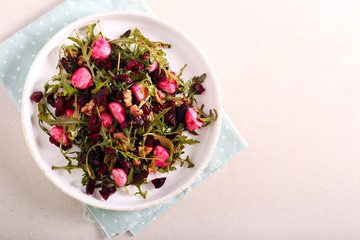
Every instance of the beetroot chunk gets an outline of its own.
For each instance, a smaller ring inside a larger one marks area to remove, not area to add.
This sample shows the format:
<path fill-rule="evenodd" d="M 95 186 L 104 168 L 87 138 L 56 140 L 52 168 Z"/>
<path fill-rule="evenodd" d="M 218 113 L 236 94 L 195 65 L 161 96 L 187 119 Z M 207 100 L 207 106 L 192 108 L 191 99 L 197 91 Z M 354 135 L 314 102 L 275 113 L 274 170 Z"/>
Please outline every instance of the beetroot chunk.
<path fill-rule="evenodd" d="M 156 189 L 161 188 L 164 184 L 166 180 L 166 177 L 162 177 L 164 178 L 158 178 L 154 179 L 151 181 L 155 187 Z"/>
<path fill-rule="evenodd" d="M 30 100 L 34 102 L 39 103 L 40 101 L 43 97 L 43 93 L 40 91 L 36 91 L 38 92 L 35 92 L 31 95 Z"/>
<path fill-rule="evenodd" d="M 105 201 L 109 198 L 109 196 L 116 192 L 116 188 L 114 186 L 110 187 L 106 186 L 108 185 L 103 185 L 102 189 L 99 192 L 101 196 L 102 196 Z"/>
<path fill-rule="evenodd" d="M 149 174 L 147 170 L 142 170 L 141 172 L 135 175 L 133 179 L 133 183 L 135 184 L 142 181 L 146 178 L 147 178 L 148 174 Z"/>
<path fill-rule="evenodd" d="M 86 193 L 90 195 L 92 195 L 94 192 L 96 184 L 96 181 L 93 179 L 89 179 L 88 183 L 87 181 L 86 189 Z"/>
<path fill-rule="evenodd" d="M 203 93 L 205 90 L 205 88 L 201 85 L 203 84 L 197 83 L 195 84 L 194 84 L 192 88 L 199 94 Z"/>
<path fill-rule="evenodd" d="M 52 94 L 48 95 L 46 99 L 47 103 L 51 105 L 51 106 L 55 108 L 55 100 L 53 92 Z"/>
<path fill-rule="evenodd" d="M 138 62 L 135 60 L 131 60 L 127 63 L 126 67 L 126 71 L 130 70 L 135 73 L 139 74 L 143 72 L 144 70 L 144 66 L 143 64 Z"/>
<path fill-rule="evenodd" d="M 91 116 L 89 120 L 89 124 L 88 126 L 90 131 L 95 132 L 99 131 L 101 126 L 101 121 L 98 117 L 94 115 L 95 116 Z"/>

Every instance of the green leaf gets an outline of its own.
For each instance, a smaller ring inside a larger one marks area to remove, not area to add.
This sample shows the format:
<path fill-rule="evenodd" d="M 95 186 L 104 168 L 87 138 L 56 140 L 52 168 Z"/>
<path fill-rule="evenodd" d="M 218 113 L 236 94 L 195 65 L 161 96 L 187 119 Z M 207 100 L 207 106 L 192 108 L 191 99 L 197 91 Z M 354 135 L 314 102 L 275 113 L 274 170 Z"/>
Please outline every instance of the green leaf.
<path fill-rule="evenodd" d="M 63 88 L 64 96 L 69 97 L 77 93 L 78 93 L 77 89 L 73 87 L 69 80 L 66 78 L 63 72 L 62 66 L 60 65 L 59 64 L 60 74 L 60 81 L 59 86 Z"/>
<path fill-rule="evenodd" d="M 159 140 L 161 145 L 169 150 L 170 154 L 169 159 L 168 159 L 170 163 L 172 160 L 174 150 L 174 146 L 172 141 L 168 139 L 164 136 L 161 136 L 154 133 L 148 133 L 143 135 L 147 136 L 145 135 L 150 135 L 154 137 L 155 139 Z"/>
<path fill-rule="evenodd" d="M 69 40 L 71 40 L 76 43 L 80 46 L 84 45 L 82 44 L 84 43 L 80 40 L 76 38 L 72 37 L 68 37 Z"/>
<path fill-rule="evenodd" d="M 139 191 L 134 194 L 134 195 L 138 195 L 137 194 L 141 195 L 141 198 L 142 196 L 144 200 L 145 198 L 146 200 L 147 192 L 148 191 L 142 192 L 141 188 L 142 182 L 134 184 L 137 188 L 138 190 Z"/>
<path fill-rule="evenodd" d="M 131 184 L 133 180 L 134 170 L 134 169 L 135 168 L 131 167 L 130 171 L 127 177 L 127 180 L 126 185 Z"/>

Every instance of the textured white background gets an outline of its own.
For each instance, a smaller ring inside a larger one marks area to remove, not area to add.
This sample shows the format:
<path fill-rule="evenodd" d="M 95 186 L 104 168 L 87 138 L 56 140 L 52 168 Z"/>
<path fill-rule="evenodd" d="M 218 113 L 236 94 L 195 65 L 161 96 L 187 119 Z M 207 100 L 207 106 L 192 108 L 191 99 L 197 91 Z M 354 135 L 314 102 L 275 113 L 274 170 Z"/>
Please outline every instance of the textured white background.
<path fill-rule="evenodd" d="M 179 26 L 195 39 L 211 59 L 221 81 L 225 109 L 249 143 L 250 147 L 230 162 L 226 168 L 211 177 L 135 237 L 125 234 L 114 239 L 330 239 L 360 239 L 360 233 L 360 14 L 360 1 L 285 1 L 279 0 L 261 1 L 213 0 L 189 1 L 163 1 L 147 0 L 155 14 L 168 20 Z M 103 233 L 94 224 L 84 220 L 82 206 L 56 188 L 40 171 L 31 157 L 23 138 L 20 121 L 20 115 L 0 87 L 0 239 L 105 239 Z M 0 41 L 5 39 L 62 1 L 23 0 L 11 1 L 1 0 L 0 14 L 1 22 Z"/>

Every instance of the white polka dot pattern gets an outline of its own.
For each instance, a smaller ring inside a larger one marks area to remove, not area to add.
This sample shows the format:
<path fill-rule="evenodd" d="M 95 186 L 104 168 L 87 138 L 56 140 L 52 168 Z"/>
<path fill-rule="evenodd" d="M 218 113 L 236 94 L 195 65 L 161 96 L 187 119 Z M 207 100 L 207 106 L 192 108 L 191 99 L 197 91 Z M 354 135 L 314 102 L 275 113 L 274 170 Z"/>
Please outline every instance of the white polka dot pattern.
<path fill-rule="evenodd" d="M 24 82 L 29 68 L 36 55 L 45 43 L 58 31 L 69 23 L 79 18 L 96 12 L 119 9 L 126 9 L 137 10 L 152 13 L 143 0 L 91 0 L 67 0 L 61 4 L 0 44 L 0 65 L 0 81 L 18 109 L 20 109 L 21 103 L 21 98 Z M 96 221 L 108 237 L 127 231 L 136 234 L 182 198 L 210 175 L 219 169 L 234 156 L 247 147 L 247 143 L 242 137 L 226 114 L 223 111 L 223 122 L 219 140 L 213 155 L 207 166 L 198 178 L 185 190 L 173 198 L 166 202 L 150 208 L 136 211 L 127 212 L 104 210 L 84 205 L 89 214 L 84 214 L 84 219 L 93 222 L 92 218 Z"/>

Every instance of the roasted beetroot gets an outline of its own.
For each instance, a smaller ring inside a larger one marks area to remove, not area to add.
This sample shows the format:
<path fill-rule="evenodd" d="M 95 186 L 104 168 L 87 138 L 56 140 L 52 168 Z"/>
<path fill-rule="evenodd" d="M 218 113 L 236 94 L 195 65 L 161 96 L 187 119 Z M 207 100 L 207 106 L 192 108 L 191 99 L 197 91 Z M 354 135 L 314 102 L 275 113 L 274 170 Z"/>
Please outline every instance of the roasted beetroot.
<path fill-rule="evenodd" d="M 166 180 L 166 177 L 161 177 L 163 178 L 158 178 L 154 179 L 151 181 L 155 187 L 156 189 L 161 188 L 164 184 Z"/>
<path fill-rule="evenodd" d="M 35 92 L 31 95 L 30 100 L 34 102 L 39 103 L 40 101 L 43 97 L 43 93 L 40 91 L 36 91 L 38 92 Z"/>

